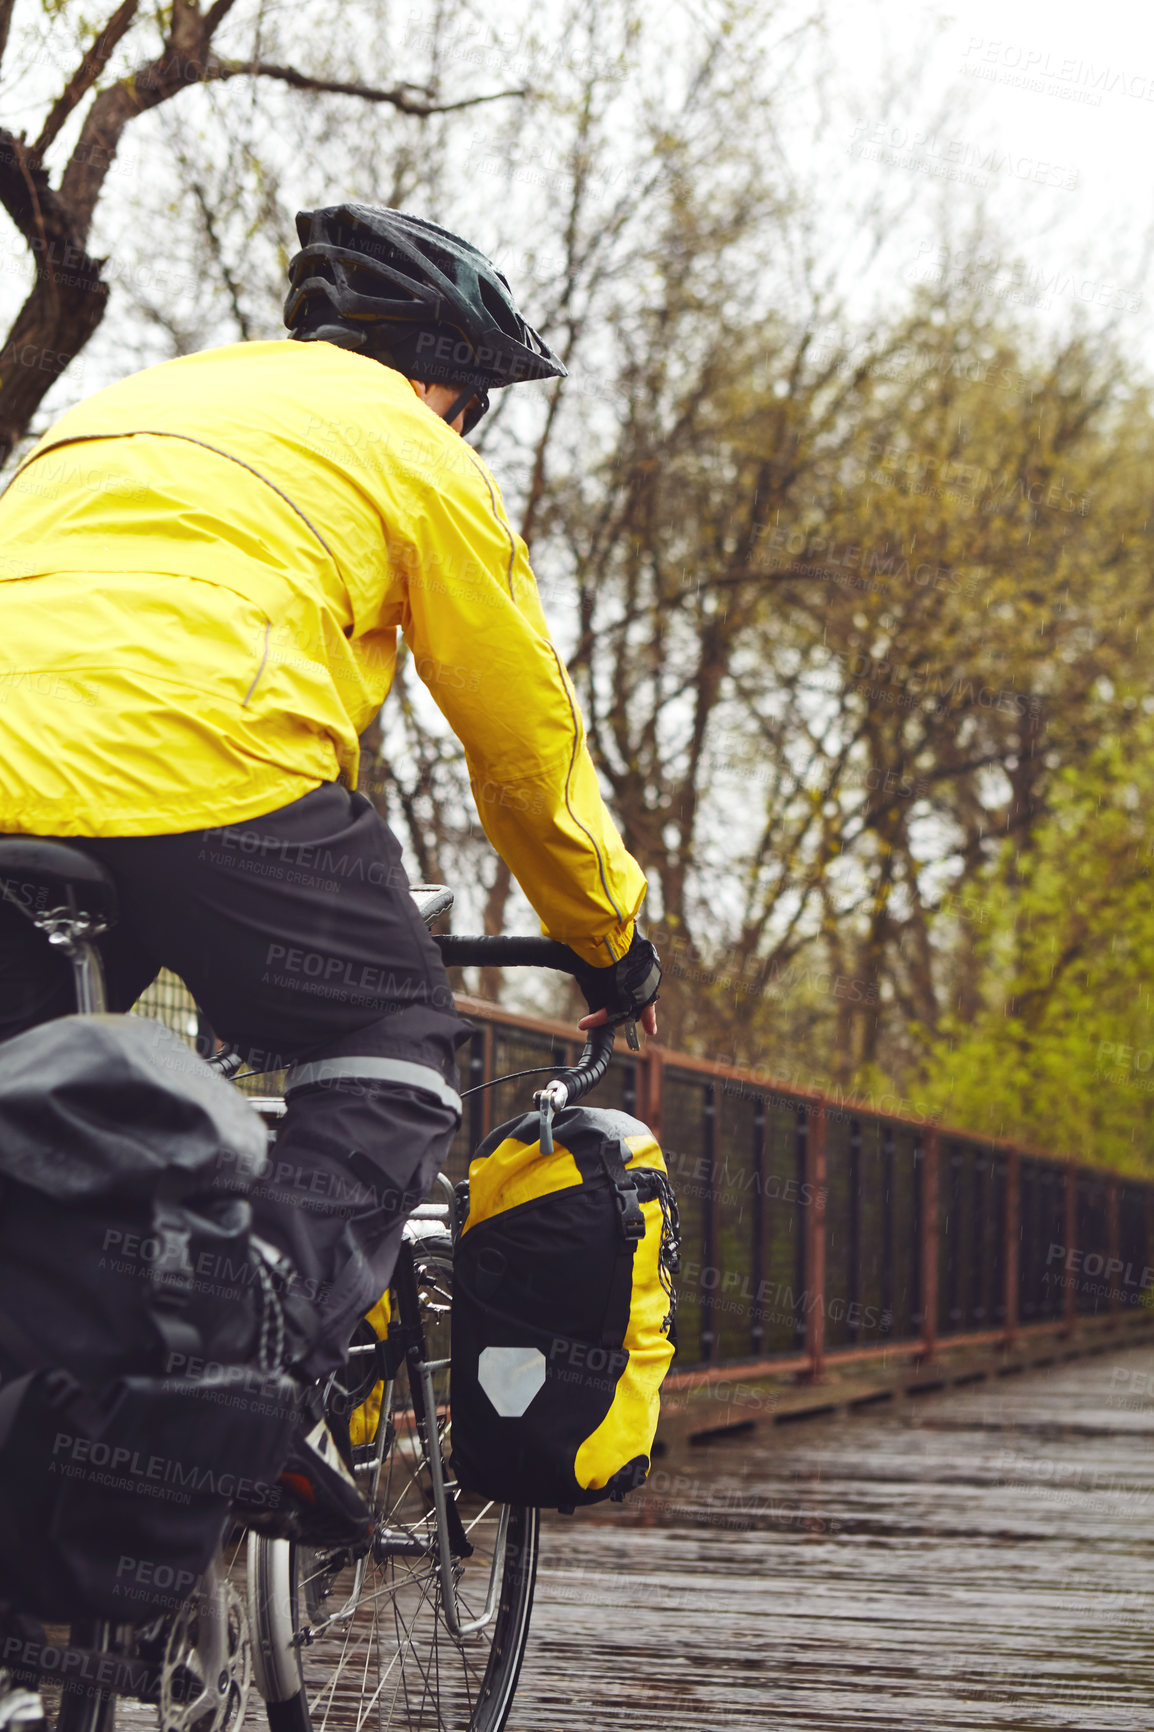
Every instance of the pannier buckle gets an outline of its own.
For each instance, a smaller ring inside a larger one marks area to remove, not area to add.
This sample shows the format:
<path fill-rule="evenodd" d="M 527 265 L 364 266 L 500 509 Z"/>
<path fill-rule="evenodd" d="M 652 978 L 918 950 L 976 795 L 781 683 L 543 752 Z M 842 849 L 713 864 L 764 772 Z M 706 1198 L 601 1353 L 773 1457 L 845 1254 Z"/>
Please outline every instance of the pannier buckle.
<path fill-rule="evenodd" d="M 615 1195 L 620 1217 L 623 1234 L 627 1243 L 638 1243 L 645 1235 L 645 1222 L 636 1187 L 630 1184 L 622 1185 L 618 1183 L 615 1187 Z"/>

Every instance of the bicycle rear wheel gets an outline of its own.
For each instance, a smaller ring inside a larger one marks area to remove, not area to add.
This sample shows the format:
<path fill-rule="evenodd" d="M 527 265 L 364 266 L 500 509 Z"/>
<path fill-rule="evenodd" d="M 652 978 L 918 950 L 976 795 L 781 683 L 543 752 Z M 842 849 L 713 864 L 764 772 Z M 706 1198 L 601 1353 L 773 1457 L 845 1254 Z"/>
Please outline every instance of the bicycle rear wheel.
<path fill-rule="evenodd" d="M 97 1620 L 74 1623 L 69 1631 L 60 1628 L 61 1652 L 69 1646 L 95 1653 L 118 1656 L 153 1669 L 158 1684 L 141 1695 L 121 1694 L 86 1683 L 73 1669 L 67 1669 L 64 1682 L 47 1682 L 41 1689 L 47 1724 L 59 1732 L 239 1732 L 245 1715 L 252 1673 L 251 1646 L 244 1600 L 236 1580 L 242 1560 L 241 1547 L 231 1542 L 217 1556 L 189 1599 L 174 1613 L 142 1626 L 119 1625 Z"/>
<path fill-rule="evenodd" d="M 346 1555 L 252 1536 L 249 1575 L 256 1676 L 267 1698 L 270 1732 L 454 1732 L 501 1732 L 507 1721 L 526 1644 L 537 1562 L 538 1512 L 530 1507 L 508 1508 L 471 1497 L 450 1484 L 451 1604 L 446 1598 L 427 1452 L 416 1417 L 422 1410 L 420 1388 L 415 1400 L 404 1365 L 384 1400 L 374 1461 L 358 1465 L 358 1481 L 375 1514 L 375 1541 L 370 1556 L 352 1564 Z M 440 1235 L 412 1244 L 418 1301 L 435 1407 L 426 1436 L 446 1463 L 449 1451 L 448 1376 L 452 1243 Z"/>

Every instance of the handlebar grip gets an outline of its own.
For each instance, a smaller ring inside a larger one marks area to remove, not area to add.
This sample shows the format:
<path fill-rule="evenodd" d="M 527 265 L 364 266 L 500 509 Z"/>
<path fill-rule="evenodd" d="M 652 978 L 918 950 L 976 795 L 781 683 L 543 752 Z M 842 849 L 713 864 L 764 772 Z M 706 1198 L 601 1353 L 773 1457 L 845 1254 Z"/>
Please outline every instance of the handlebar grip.
<path fill-rule="evenodd" d="M 570 1070 L 561 1074 L 559 1080 L 563 1081 L 568 1091 L 568 1104 L 571 1105 L 593 1089 L 603 1078 L 609 1066 L 613 1051 L 615 1030 L 612 1024 L 606 1024 L 590 1031 L 588 1040 L 576 1065 Z"/>
<path fill-rule="evenodd" d="M 503 935 L 474 936 L 436 935 L 433 941 L 439 946 L 445 966 L 462 967 L 480 966 L 485 967 L 522 966 L 545 967 L 574 976 L 582 965 L 579 958 L 565 945 L 555 940 L 539 937 L 511 937 Z"/>
<path fill-rule="evenodd" d="M 445 966 L 528 966 L 549 968 L 576 978 L 588 967 L 566 944 L 540 937 L 434 935 Z M 614 1024 L 606 1023 L 591 1031 L 576 1066 L 558 1072 L 555 1081 L 565 1087 L 564 1104 L 572 1105 L 600 1083 L 609 1066 L 614 1046 Z M 551 1152 L 552 1143 L 549 1125 L 553 1108 L 545 1098 L 549 1091 L 540 1091 L 543 1152 Z"/>

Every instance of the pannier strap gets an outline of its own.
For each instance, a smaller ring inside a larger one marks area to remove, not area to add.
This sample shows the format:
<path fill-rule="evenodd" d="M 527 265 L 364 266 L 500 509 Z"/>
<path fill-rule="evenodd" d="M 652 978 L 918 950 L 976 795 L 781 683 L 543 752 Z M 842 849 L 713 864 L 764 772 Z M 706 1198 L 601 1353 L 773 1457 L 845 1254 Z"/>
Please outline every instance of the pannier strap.
<path fill-rule="evenodd" d="M 612 1186 L 623 1240 L 617 1251 L 603 1323 L 601 1345 L 606 1348 L 619 1347 L 629 1318 L 632 1297 L 633 1269 L 636 1246 L 645 1235 L 645 1222 L 634 1178 L 625 1167 L 625 1147 L 617 1137 L 604 1136 L 601 1146 L 602 1163 Z"/>
<path fill-rule="evenodd" d="M 190 1246 L 193 1222 L 187 1206 L 188 1193 L 194 1188 L 187 1173 L 171 1169 L 161 1176 L 153 1201 L 152 1227 L 160 1248 L 160 1255 L 152 1260 L 149 1268 L 150 1314 L 170 1360 L 175 1355 L 198 1355 L 203 1347 L 200 1332 L 187 1313 L 195 1288 Z"/>
<path fill-rule="evenodd" d="M 380 1081 L 391 1082 L 418 1089 L 431 1094 L 460 1115 L 461 1099 L 435 1068 L 415 1062 L 376 1056 L 336 1057 L 293 1066 L 287 1073 L 285 1088 L 286 1096 L 296 1089 L 346 1078 L 364 1081 Z"/>
<path fill-rule="evenodd" d="M 613 1188 L 621 1229 L 627 1244 L 635 1245 L 645 1236 L 645 1222 L 634 1177 L 626 1168 L 622 1153 L 622 1145 L 617 1139 L 606 1137 L 601 1148 L 602 1162 Z"/>

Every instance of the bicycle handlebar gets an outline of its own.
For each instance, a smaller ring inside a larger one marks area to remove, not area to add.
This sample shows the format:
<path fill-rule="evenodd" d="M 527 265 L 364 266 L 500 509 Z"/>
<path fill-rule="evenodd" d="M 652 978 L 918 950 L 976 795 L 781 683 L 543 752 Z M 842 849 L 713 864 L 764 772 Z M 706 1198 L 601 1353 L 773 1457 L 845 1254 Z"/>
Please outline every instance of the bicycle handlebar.
<path fill-rule="evenodd" d="M 612 1024 L 606 1023 L 590 1031 L 588 1040 L 576 1065 L 561 1071 L 557 1077 L 533 1095 L 539 1110 L 539 1138 L 542 1154 L 553 1153 L 552 1119 L 555 1113 L 572 1104 L 595 1087 L 605 1074 L 613 1052 L 614 1029 Z"/>
<path fill-rule="evenodd" d="M 439 946 L 445 966 L 472 967 L 532 966 L 549 968 L 576 977 L 581 962 L 567 946 L 555 940 L 538 937 L 514 937 L 502 935 L 474 936 L 436 935 L 433 940 Z"/>
<path fill-rule="evenodd" d="M 434 937 L 446 966 L 525 966 L 544 967 L 576 977 L 582 964 L 569 947 L 555 940 L 530 937 L 440 935 Z M 569 1106 L 593 1089 L 604 1078 L 614 1049 L 614 1024 L 605 1023 L 589 1031 L 586 1044 L 575 1066 L 561 1071 L 555 1079 L 534 1095 L 540 1110 L 542 1153 L 552 1153 L 553 1146 L 551 1123 L 554 1112 Z"/>
<path fill-rule="evenodd" d="M 605 1024 L 589 1031 L 589 1037 L 576 1065 L 567 1072 L 565 1078 L 569 1104 L 588 1092 L 602 1080 L 609 1066 L 613 1051 L 615 1030 L 612 1024 Z"/>

